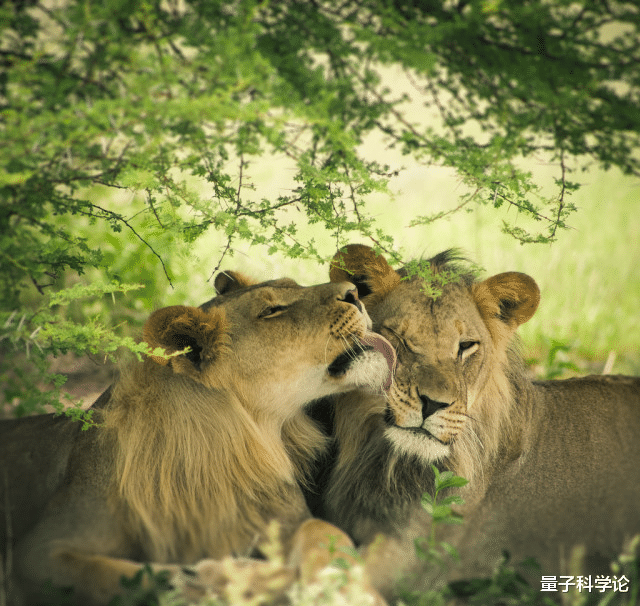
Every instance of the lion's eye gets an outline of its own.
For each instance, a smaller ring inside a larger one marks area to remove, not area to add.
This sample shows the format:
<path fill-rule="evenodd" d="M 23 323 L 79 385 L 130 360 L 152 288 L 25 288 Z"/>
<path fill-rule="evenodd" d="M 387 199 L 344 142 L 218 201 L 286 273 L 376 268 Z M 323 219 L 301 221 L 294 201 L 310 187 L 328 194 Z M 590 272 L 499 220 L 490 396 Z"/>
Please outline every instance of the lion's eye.
<path fill-rule="evenodd" d="M 275 306 L 267 307 L 257 316 L 260 318 L 271 318 L 276 317 L 280 315 L 285 312 L 288 308 L 288 306 L 280 305 Z"/>
<path fill-rule="evenodd" d="M 474 353 L 479 349 L 479 342 L 470 340 L 462 341 L 459 343 L 458 352 L 459 357 L 464 360 L 470 356 Z"/>
<path fill-rule="evenodd" d="M 406 339 L 393 329 L 387 326 L 383 326 L 383 331 L 390 335 L 394 339 L 407 350 L 412 353 L 416 353 L 415 347 Z"/>

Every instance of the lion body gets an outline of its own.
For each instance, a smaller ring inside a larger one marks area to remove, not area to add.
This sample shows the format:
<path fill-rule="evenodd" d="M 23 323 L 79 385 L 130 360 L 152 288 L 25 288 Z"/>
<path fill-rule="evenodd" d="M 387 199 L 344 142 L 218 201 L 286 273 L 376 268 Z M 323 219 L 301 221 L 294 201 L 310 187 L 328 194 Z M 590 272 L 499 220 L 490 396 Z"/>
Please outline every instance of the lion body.
<path fill-rule="evenodd" d="M 233 287 L 226 279 L 224 293 L 199 309 L 180 306 L 155 311 L 144 328 L 145 342 L 175 355 L 169 358 L 153 355 L 124 369 L 118 382 L 93 405 L 99 426 L 82 432 L 78 423 L 50 415 L 0 423 L 0 527 L 5 571 L 12 570 L 10 603 L 44 601 L 41 586 L 49 580 L 56 586 L 74 586 L 79 604 L 105 604 L 118 589 L 121 575 L 133 575 L 144 561 L 176 575 L 181 566 L 206 558 L 248 554 L 262 543 L 270 520 L 278 521 L 284 547 L 309 514 L 297 483 L 304 475 L 305 465 L 324 447 L 325 439 L 302 412 L 306 402 L 364 384 L 379 387 L 387 380 L 388 364 L 380 354 L 358 345 L 368 332 L 368 318 L 349 284 L 302 288 L 288 279 L 250 286 L 235 279 Z"/>
<path fill-rule="evenodd" d="M 414 588 L 423 589 L 444 581 L 491 575 L 506 549 L 514 564 L 533 556 L 547 575 L 610 575 L 609 562 L 622 551 L 625 541 L 640 532 L 640 377 L 596 376 L 558 381 L 530 382 L 512 339 L 516 328 L 534 314 L 540 296 L 532 279 L 519 273 L 502 274 L 481 282 L 466 274 L 444 286 L 437 299 L 425 294 L 421 278 L 404 279 L 371 251 L 355 245 L 342 254 L 341 269 L 332 269 L 332 280 L 350 270 L 363 293 L 375 330 L 387 335 L 398 351 L 397 377 L 387 399 L 355 392 L 336 397 L 335 428 L 339 454 L 325 493 L 325 515 L 366 547 L 368 572 L 382 592 L 390 597 L 399 578 L 408 575 Z M 468 478 L 469 484 L 458 492 L 466 503 L 455 508 L 464 518 L 464 525 L 438 527 L 436 537 L 456 547 L 461 560 L 443 571 L 433 563 L 425 564 L 415 555 L 414 540 L 430 535 L 431 519 L 419 503 L 423 492 L 434 492 L 432 464 Z M 452 265 L 447 254 L 431 261 L 432 273 L 445 272 Z M 529 580 L 540 584 L 540 572 Z"/>

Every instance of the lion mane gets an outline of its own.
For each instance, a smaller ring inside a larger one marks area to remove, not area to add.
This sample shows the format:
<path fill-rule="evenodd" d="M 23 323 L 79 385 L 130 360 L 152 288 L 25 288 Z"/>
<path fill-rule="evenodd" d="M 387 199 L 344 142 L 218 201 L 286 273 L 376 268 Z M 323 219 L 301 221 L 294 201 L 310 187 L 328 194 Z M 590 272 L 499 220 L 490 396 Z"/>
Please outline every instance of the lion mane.
<path fill-rule="evenodd" d="M 367 246 L 352 244 L 335 256 L 330 273 L 331 281 L 353 280 L 372 318 L 374 330 L 387 337 L 397 350 L 397 366 L 393 385 L 385 397 L 355 391 L 334 397 L 333 426 L 336 455 L 320 482 L 323 499 L 320 515 L 347 531 L 363 547 L 369 575 L 383 595 L 394 596 L 394 582 L 411 571 L 414 589 L 432 588 L 436 582 L 492 575 L 506 550 L 516 563 L 530 556 L 538 560 L 544 574 L 606 575 L 611 561 L 640 528 L 640 377 L 594 376 L 557 381 L 531 381 L 526 374 L 515 331 L 535 314 L 540 298 L 539 288 L 529 275 L 508 271 L 480 281 L 454 250 L 394 271 L 382 256 Z M 421 505 L 422 493 L 434 491 L 434 464 L 439 471 L 450 471 L 470 481 L 459 493 L 465 503 L 454 507 L 466 522 L 462 526 L 437 527 L 438 537 L 456 548 L 461 560 L 447 571 L 422 563 L 415 553 L 415 541 L 430 534 L 432 520 Z"/>
<path fill-rule="evenodd" d="M 239 405 L 222 400 L 212 409 L 211 397 L 199 390 L 187 390 L 178 382 L 165 383 L 153 372 L 145 372 L 138 368 L 126 372 L 113 391 L 113 406 L 104 411 L 104 441 L 113 449 L 118 480 L 114 502 L 127 504 L 127 524 L 139 543 L 146 546 L 149 559 L 161 562 L 183 561 L 192 562 L 204 556 L 215 557 L 233 553 L 246 553 L 251 537 L 258 536 L 265 524 L 263 504 L 270 503 L 276 510 L 287 511 L 290 497 L 283 488 L 294 478 L 304 480 L 305 460 L 312 461 L 323 448 L 324 438 L 303 416 L 286 421 L 282 430 L 288 449 L 273 435 L 265 435 L 256 421 Z M 161 411 L 154 410 L 154 403 L 160 398 L 172 403 Z M 216 545 L 215 552 L 205 552 L 204 545 Z M 296 459 L 291 459 L 288 452 L 296 450 Z M 152 446 L 142 449 L 139 445 L 143 441 Z"/>
<path fill-rule="evenodd" d="M 471 291 L 484 317 L 491 319 L 487 324 L 494 345 L 491 350 L 491 372 L 486 374 L 486 380 L 474 399 L 472 409 L 465 412 L 466 422 L 459 424 L 461 428 L 446 456 L 438 458 L 446 468 L 471 481 L 482 481 L 483 472 L 518 435 L 525 421 L 525 411 L 516 402 L 529 382 L 522 358 L 520 340 L 512 334 L 515 328 L 533 314 L 539 301 L 539 291 L 533 280 L 526 281 L 526 292 L 516 292 L 497 277 L 484 283 L 477 283 L 477 272 L 470 268 L 458 249 L 449 249 L 414 265 L 413 271 L 425 271 L 435 286 L 436 298 L 442 288 Z M 329 278 L 336 283 L 346 278 L 354 282 L 369 308 L 374 309 L 392 292 L 408 280 L 410 273 L 408 268 L 391 269 L 384 258 L 363 245 L 349 245 L 333 259 Z M 385 400 L 366 397 L 366 404 L 361 405 L 363 422 L 361 431 L 354 431 L 351 425 L 354 416 L 346 412 L 336 420 L 345 424 L 341 436 L 341 450 L 345 455 L 338 460 L 338 466 L 356 458 L 362 461 L 363 436 L 367 434 L 367 417 L 373 417 L 369 424 L 377 424 L 380 420 L 380 412 L 388 409 Z M 380 458 L 385 470 L 384 477 L 388 487 L 405 490 L 413 484 L 418 491 L 421 482 L 399 481 L 398 475 L 410 473 L 405 465 L 397 470 L 395 464 L 408 456 L 402 448 L 371 455 Z M 391 391 L 402 401 L 401 378 L 397 376 Z M 346 394 L 340 399 L 355 401 L 346 407 L 358 406 L 359 394 Z M 520 311 L 506 322 L 508 309 L 520 306 Z M 403 317 L 403 327 L 412 322 L 410 313 Z M 380 444 L 365 445 L 375 452 L 381 449 Z M 523 275 L 511 272 L 503 276 Z M 447 287 L 447 281 L 453 281 L 455 285 Z M 526 305 L 522 305 L 522 297 L 527 297 Z M 426 476 L 431 477 L 431 471 L 426 471 Z"/>
<path fill-rule="evenodd" d="M 218 296 L 198 308 L 179 305 L 154 311 L 144 326 L 143 339 L 152 347 L 149 357 L 123 365 L 120 378 L 93 406 L 98 425 L 84 432 L 71 420 L 50 415 L 0 422 L 0 520 L 10 520 L 11 525 L 0 524 L 1 554 L 12 554 L 11 603 L 42 601 L 40 589 L 47 580 L 58 586 L 75 586 L 78 604 L 106 604 L 120 588 L 119 578 L 137 573 L 145 561 L 176 578 L 187 564 L 204 571 L 209 558 L 249 555 L 263 546 L 271 520 L 278 522 L 283 550 L 311 541 L 298 533 L 302 527 L 321 535 L 334 527 L 304 522 L 310 517 L 298 483 L 304 482 L 308 467 L 327 441 L 303 411 L 309 401 L 359 387 L 381 388 L 389 382 L 390 362 L 384 352 L 393 350 L 387 342 L 369 331 L 370 321 L 351 283 L 327 284 L 304 288 L 287 279 L 254 284 L 239 274 L 227 272 L 215 279 Z M 213 576 L 221 570 L 211 561 Z"/>

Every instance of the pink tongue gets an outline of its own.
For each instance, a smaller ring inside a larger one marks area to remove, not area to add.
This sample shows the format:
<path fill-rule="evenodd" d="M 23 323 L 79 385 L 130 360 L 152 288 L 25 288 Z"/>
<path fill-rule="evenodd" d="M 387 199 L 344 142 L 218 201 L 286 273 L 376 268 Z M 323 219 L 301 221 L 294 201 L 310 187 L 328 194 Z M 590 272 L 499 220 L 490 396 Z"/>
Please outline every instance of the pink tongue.
<path fill-rule="evenodd" d="M 393 347 L 389 341 L 380 335 L 372 332 L 367 331 L 361 341 L 365 345 L 372 346 L 374 350 L 382 353 L 388 365 L 389 373 L 386 381 L 383 387 L 384 391 L 388 391 L 392 383 L 395 368 L 397 359 L 396 353 Z"/>

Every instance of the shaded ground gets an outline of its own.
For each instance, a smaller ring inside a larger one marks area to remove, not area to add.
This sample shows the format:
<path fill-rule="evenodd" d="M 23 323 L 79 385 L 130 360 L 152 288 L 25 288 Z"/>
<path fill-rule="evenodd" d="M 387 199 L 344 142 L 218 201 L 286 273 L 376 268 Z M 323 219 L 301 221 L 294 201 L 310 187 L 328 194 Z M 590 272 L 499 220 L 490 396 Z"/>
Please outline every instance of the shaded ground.
<path fill-rule="evenodd" d="M 72 354 L 68 354 L 57 358 L 52 363 L 51 371 L 66 376 L 67 380 L 62 389 L 73 397 L 83 401 L 83 407 L 89 407 L 113 381 L 117 374 L 116 367 L 114 363 L 94 359 L 87 356 L 78 357 Z"/>
<path fill-rule="evenodd" d="M 52 359 L 50 372 L 65 376 L 67 380 L 61 389 L 62 393 L 61 402 L 66 403 L 65 394 L 69 394 L 72 402 L 80 401 L 83 408 L 89 407 L 109 385 L 113 383 L 117 375 L 117 366 L 101 357 L 78 356 L 68 354 Z M 18 400 L 9 401 L 5 400 L 5 384 L 0 391 L 0 419 L 14 417 L 13 407 L 18 404 Z M 15 358 L 15 368 L 24 371 L 21 367 L 24 360 L 18 353 Z M 38 386 L 43 395 L 52 389 L 52 385 L 43 383 Z M 14 380 L 16 376 L 0 378 L 9 381 Z M 46 412 L 54 412 L 53 408 L 45 406 Z M 3 356 L 11 353 L 2 352 Z"/>

